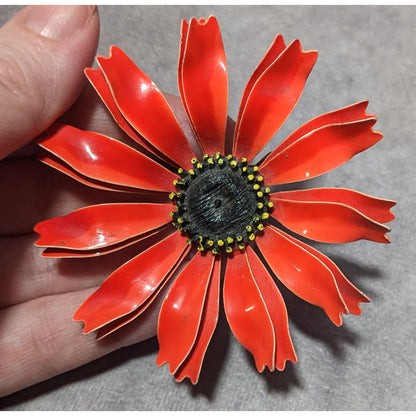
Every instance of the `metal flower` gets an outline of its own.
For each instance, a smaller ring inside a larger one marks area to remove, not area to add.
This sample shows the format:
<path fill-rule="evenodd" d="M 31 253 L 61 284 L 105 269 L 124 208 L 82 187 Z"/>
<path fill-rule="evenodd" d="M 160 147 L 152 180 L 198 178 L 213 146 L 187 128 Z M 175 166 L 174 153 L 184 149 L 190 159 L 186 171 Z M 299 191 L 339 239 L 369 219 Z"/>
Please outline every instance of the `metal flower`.
<path fill-rule="evenodd" d="M 299 39 L 286 46 L 282 36 L 278 35 L 253 73 L 244 91 L 236 123 L 231 149 L 226 149 L 227 99 L 227 67 L 220 30 L 216 18 L 183 20 L 178 72 L 179 89 L 182 102 L 203 157 L 195 154 L 164 96 L 148 76 L 141 71 L 121 49 L 112 46 L 109 58 L 99 56 L 97 69 L 88 68 L 85 72 L 117 123 L 137 144 L 131 147 L 103 135 L 60 124 L 52 126 L 40 144 L 47 152 L 40 158 L 43 162 L 91 187 L 122 192 L 133 192 L 155 196 L 154 203 L 112 203 L 86 207 L 64 216 L 39 223 L 35 229 L 40 235 L 37 246 L 46 247 L 43 255 L 49 257 L 87 257 L 107 254 L 153 235 L 153 244 L 112 273 L 75 313 L 74 320 L 85 322 L 84 333 L 97 330 L 100 339 L 141 315 L 168 283 L 172 283 L 161 307 L 158 325 L 159 351 L 157 365 L 168 364 L 178 382 L 187 377 L 197 382 L 205 353 L 217 323 L 219 308 L 221 264 L 223 269 L 223 304 L 231 330 L 242 345 L 253 354 L 258 371 L 284 369 L 286 361 L 297 362 L 289 331 L 287 311 L 281 294 L 269 270 L 291 291 L 308 302 L 321 307 L 335 325 L 342 325 L 342 313 L 361 314 L 359 303 L 370 300 L 351 283 L 329 258 L 281 229 L 279 224 L 303 237 L 327 243 L 341 243 L 364 239 L 385 243 L 389 242 L 386 223 L 395 218 L 389 209 L 396 203 L 347 189 L 330 188 L 283 191 L 273 186 L 310 179 L 334 169 L 382 139 L 381 133 L 372 130 L 377 117 L 366 114 L 367 101 L 361 102 L 314 118 L 296 130 L 256 166 L 251 161 L 276 133 L 294 108 L 317 57 L 317 51 L 302 51 Z"/>

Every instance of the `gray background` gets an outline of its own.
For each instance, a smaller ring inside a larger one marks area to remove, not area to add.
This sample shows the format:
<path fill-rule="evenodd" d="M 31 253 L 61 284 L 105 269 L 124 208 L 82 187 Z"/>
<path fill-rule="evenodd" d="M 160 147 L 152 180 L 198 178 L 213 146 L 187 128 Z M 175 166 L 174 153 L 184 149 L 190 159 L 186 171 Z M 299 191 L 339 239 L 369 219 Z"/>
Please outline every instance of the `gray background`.
<path fill-rule="evenodd" d="M 296 365 L 289 364 L 284 372 L 257 374 L 252 358 L 237 342 L 228 329 L 223 314 L 207 355 L 199 384 L 195 387 L 187 382 L 176 384 L 166 367 L 156 368 L 157 343 L 155 339 L 121 350 L 87 365 L 0 400 L 0 408 L 12 410 L 353 410 L 408 410 L 416 408 L 415 299 L 415 170 L 416 140 L 415 136 L 416 44 L 416 8 L 411 6 L 227 6 L 100 6 L 101 34 L 99 54 L 107 54 L 110 44 L 121 46 L 164 91 L 177 93 L 176 70 L 181 18 L 216 15 L 221 27 L 229 67 L 230 116 L 236 117 L 240 98 L 247 79 L 277 33 L 282 33 L 288 43 L 298 37 L 306 49 L 317 49 L 320 55 L 297 107 L 276 138 L 276 143 L 302 123 L 319 114 L 365 99 L 370 99 L 369 112 L 378 115 L 377 129 L 384 133 L 384 140 L 340 168 L 314 181 L 312 186 L 342 186 L 398 201 L 391 233 L 392 245 L 384 245 L 363 241 L 345 245 L 315 245 L 334 260 L 354 283 L 372 298 L 372 303 L 363 305 L 362 317 L 346 316 L 342 328 L 334 327 L 320 310 L 285 292 L 293 340 L 299 359 Z M 0 23 L 4 23 L 19 8 L 12 6 L 0 6 Z"/>

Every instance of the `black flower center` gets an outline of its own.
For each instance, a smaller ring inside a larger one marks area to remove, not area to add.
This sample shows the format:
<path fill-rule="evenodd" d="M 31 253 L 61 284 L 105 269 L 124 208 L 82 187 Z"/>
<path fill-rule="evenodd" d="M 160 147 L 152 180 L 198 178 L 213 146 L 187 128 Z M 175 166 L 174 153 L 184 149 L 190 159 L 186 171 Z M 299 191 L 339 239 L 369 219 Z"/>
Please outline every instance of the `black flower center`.
<path fill-rule="evenodd" d="M 218 153 L 214 156 L 205 155 L 202 161 L 192 160 L 193 169 L 186 171 L 180 168 L 178 172 L 181 178 L 174 181 L 177 191 L 170 194 L 177 210 L 172 212 L 173 224 L 177 229 L 188 235 L 188 244 L 197 244 L 200 251 L 209 250 L 215 255 L 221 250 L 231 253 L 234 247 L 243 250 L 247 242 L 254 239 L 257 233 L 264 229 L 263 221 L 269 217 L 269 211 L 273 204 L 269 201 L 268 194 L 270 190 L 263 183 L 263 178 L 258 172 L 258 166 L 248 166 L 245 159 L 238 160 L 231 156 L 224 156 Z"/>

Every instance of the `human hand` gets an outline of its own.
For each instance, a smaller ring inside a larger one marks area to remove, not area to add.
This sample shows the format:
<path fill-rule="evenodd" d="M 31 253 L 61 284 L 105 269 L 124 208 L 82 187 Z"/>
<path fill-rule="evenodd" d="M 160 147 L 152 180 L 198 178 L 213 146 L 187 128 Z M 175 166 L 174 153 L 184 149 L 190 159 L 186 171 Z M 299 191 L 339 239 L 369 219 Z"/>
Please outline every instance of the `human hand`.
<path fill-rule="evenodd" d="M 58 260 L 41 258 L 41 248 L 33 247 L 38 236 L 33 231 L 34 225 L 40 221 L 68 213 L 82 206 L 103 202 L 121 201 L 122 196 L 104 191 L 90 189 L 36 161 L 37 148 L 34 144 L 25 146 L 63 114 L 62 121 L 78 127 L 103 133 L 122 140 L 122 135 L 91 87 L 87 86 L 83 89 L 85 77 L 82 70 L 91 64 L 98 43 L 99 21 L 97 10 L 86 6 L 30 6 L 23 9 L 0 29 L 0 185 L 1 203 L 0 212 L 0 396 L 6 395 L 86 363 L 121 347 L 135 343 L 155 335 L 158 305 L 151 306 L 141 319 L 97 343 L 94 334 L 83 335 L 79 322 L 73 322 L 72 316 L 77 307 L 91 294 L 114 269 L 131 257 L 134 247 L 99 258 L 76 260 Z M 75 105 L 66 112 L 82 91 L 81 95 Z"/>

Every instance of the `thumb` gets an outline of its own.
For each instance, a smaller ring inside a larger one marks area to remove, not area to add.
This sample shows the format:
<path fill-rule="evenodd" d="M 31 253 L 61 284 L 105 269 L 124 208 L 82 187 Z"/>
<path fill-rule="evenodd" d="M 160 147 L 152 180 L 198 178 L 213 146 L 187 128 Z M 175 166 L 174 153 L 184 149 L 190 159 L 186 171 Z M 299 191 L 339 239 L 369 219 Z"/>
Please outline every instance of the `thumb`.
<path fill-rule="evenodd" d="M 80 93 L 84 80 L 83 69 L 91 64 L 96 50 L 99 34 L 99 21 L 97 8 L 88 6 L 27 6 L 0 28 L 0 125 L 0 159 L 24 145 L 44 130 L 69 107 Z"/>

